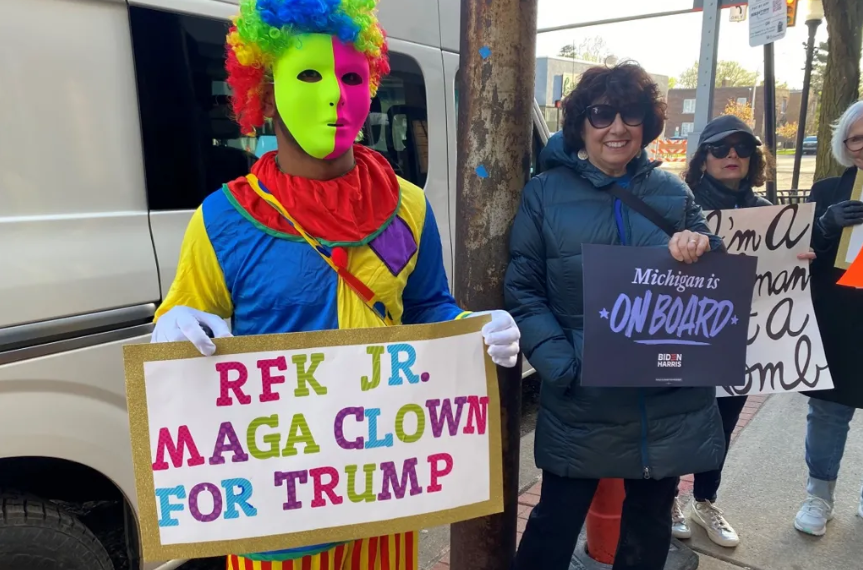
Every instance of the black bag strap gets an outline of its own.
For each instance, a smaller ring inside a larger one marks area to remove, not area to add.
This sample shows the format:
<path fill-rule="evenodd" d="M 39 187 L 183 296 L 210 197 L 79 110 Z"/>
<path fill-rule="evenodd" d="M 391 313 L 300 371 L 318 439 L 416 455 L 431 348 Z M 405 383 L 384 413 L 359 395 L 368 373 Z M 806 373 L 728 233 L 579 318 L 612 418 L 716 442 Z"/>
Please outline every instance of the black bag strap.
<path fill-rule="evenodd" d="M 620 200 L 629 207 L 639 213 L 665 232 L 670 237 L 676 233 L 676 228 L 653 208 L 641 199 L 637 197 L 619 185 L 615 183 L 608 188 L 608 192 Z"/>

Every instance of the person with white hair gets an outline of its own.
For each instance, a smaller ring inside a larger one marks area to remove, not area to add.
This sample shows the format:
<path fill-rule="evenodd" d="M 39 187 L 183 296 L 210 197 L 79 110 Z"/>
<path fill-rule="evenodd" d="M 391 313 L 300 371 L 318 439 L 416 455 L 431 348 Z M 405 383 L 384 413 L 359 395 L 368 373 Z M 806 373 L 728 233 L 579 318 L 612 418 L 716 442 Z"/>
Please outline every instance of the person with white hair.
<path fill-rule="evenodd" d="M 863 380 L 860 376 L 859 359 L 855 355 L 863 334 L 863 290 L 836 285 L 844 271 L 834 266 L 843 228 L 863 224 L 863 202 L 851 199 L 853 189 L 863 185 L 863 100 L 850 106 L 834 126 L 832 152 L 838 162 L 847 168 L 843 175 L 818 181 L 812 188 L 808 200 L 816 203 L 815 222 L 812 235 L 812 246 L 817 256 L 811 266 L 811 282 L 813 302 L 834 387 L 830 390 L 810 392 L 805 453 L 809 474 L 807 489 L 808 494 L 795 519 L 794 528 L 806 534 L 823 536 L 834 512 L 834 491 L 851 421 L 856 410 L 863 408 Z M 858 515 L 863 517 L 863 497 L 858 507 Z"/>

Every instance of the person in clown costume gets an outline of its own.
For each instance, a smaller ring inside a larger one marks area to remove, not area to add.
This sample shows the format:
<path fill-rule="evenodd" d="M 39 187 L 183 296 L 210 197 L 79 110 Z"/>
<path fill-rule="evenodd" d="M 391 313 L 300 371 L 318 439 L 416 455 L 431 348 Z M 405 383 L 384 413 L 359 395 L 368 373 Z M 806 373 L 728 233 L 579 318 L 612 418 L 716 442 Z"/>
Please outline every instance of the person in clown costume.
<path fill-rule="evenodd" d="M 398 177 L 382 155 L 355 143 L 382 77 L 389 72 L 385 36 L 375 16 L 376 0 L 240 0 L 240 11 L 227 37 L 227 67 L 236 117 L 244 132 L 252 134 L 270 118 L 277 134 L 278 150 L 263 155 L 247 175 L 227 183 L 205 199 L 193 215 L 184 237 L 176 277 L 157 314 L 152 342 L 191 341 L 203 355 L 214 355 L 213 337 L 375 327 L 404 324 L 431 323 L 490 313 L 492 318 L 482 331 L 491 359 L 500 366 L 514 367 L 519 350 L 519 331 L 508 312 L 468 313 L 459 308 L 450 294 L 442 260 L 440 239 L 433 212 L 421 189 Z M 228 570 L 415 570 L 418 566 L 418 533 L 409 532 L 265 553 L 228 556 Z"/>

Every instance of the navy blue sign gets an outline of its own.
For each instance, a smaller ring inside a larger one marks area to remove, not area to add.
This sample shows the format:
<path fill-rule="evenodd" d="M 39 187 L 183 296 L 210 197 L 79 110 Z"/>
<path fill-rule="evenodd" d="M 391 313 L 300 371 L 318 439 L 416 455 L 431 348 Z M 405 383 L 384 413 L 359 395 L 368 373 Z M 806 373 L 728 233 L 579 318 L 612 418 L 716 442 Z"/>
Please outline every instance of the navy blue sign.
<path fill-rule="evenodd" d="M 666 248 L 632 247 L 586 244 L 583 248 L 584 283 L 584 338 L 581 385 L 586 386 L 621 387 L 698 386 L 742 385 L 745 381 L 747 338 L 757 259 L 752 256 L 709 253 L 690 265 L 674 260 Z"/>

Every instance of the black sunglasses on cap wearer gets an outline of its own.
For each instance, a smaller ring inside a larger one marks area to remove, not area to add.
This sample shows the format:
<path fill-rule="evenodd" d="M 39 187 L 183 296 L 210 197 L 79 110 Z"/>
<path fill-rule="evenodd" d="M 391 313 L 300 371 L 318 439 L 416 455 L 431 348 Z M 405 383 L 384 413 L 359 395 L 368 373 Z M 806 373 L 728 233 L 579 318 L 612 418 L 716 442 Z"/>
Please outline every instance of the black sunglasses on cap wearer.
<path fill-rule="evenodd" d="M 726 158 L 729 155 L 731 148 L 734 148 L 738 157 L 743 158 L 747 158 L 751 157 L 755 150 L 755 144 L 751 141 L 743 141 L 730 144 L 724 142 L 717 144 L 710 144 L 706 145 L 707 149 L 715 158 L 720 159 Z"/>
<path fill-rule="evenodd" d="M 586 108 L 584 112 L 588 120 L 593 127 L 597 129 L 601 129 L 606 128 L 613 124 L 618 114 L 620 115 L 623 122 L 629 126 L 640 126 L 644 121 L 646 114 L 644 107 L 640 105 L 636 104 L 620 108 L 611 105 L 603 104 L 596 104 Z"/>

